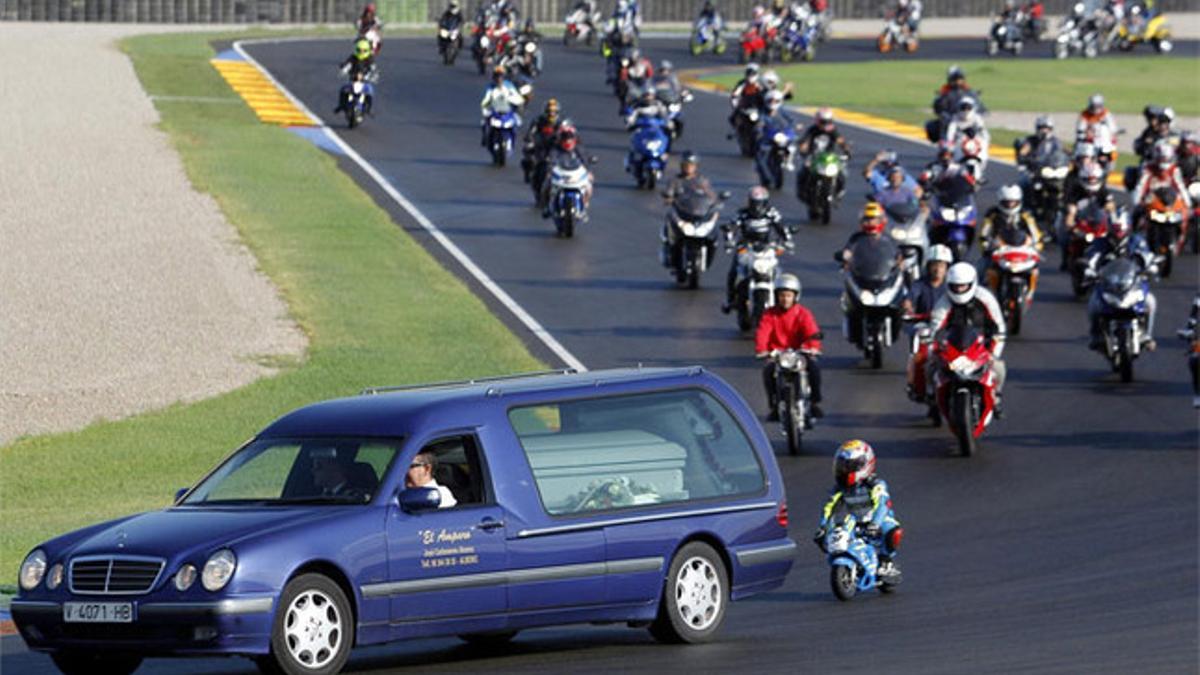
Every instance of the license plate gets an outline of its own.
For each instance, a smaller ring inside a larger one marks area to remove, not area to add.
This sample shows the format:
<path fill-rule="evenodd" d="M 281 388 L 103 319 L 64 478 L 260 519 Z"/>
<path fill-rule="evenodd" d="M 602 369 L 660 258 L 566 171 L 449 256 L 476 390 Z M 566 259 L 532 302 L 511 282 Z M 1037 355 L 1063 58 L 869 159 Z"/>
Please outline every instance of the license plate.
<path fill-rule="evenodd" d="M 133 608 L 132 603 L 124 602 L 66 602 L 63 607 L 63 622 L 80 623 L 131 623 L 133 619 Z"/>

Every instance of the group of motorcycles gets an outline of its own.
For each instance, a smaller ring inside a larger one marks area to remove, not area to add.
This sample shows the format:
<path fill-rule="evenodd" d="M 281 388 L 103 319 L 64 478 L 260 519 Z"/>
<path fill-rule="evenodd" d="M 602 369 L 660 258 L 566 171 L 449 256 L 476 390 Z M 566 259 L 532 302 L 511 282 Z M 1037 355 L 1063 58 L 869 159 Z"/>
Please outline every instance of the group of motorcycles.
<path fill-rule="evenodd" d="M 1056 36 L 1053 50 L 1055 58 L 1064 59 L 1074 55 L 1093 58 L 1114 48 L 1124 51 L 1130 51 L 1140 44 L 1150 45 L 1158 53 L 1169 53 L 1173 47 L 1169 26 L 1164 15 L 1148 8 L 1144 3 L 1132 3 L 1127 7 L 1122 3 L 1105 3 L 1090 10 L 1083 2 L 1077 2 L 1063 19 Z"/>

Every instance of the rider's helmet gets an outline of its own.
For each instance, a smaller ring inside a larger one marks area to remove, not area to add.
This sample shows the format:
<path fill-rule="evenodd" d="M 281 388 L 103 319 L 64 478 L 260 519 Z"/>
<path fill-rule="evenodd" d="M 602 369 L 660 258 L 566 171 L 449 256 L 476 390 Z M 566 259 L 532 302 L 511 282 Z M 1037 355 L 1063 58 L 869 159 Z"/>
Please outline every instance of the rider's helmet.
<path fill-rule="evenodd" d="M 1080 160 L 1091 159 L 1096 159 L 1098 156 L 1098 151 L 1094 143 L 1084 141 L 1077 144 L 1075 148 L 1075 158 Z"/>
<path fill-rule="evenodd" d="M 909 0 L 898 0 L 898 9 L 902 9 L 900 10 L 906 9 L 909 4 Z"/>
<path fill-rule="evenodd" d="M 759 75 L 760 69 L 759 63 L 751 62 L 746 65 L 745 72 L 745 77 L 747 80 L 756 78 Z"/>
<path fill-rule="evenodd" d="M 876 469 L 876 460 L 873 448 L 866 442 L 859 440 L 850 440 L 842 444 L 835 454 L 833 465 L 833 471 L 836 483 L 839 488 L 848 489 L 853 488 L 874 476 Z"/>
<path fill-rule="evenodd" d="M 777 88 L 780 80 L 778 73 L 773 70 L 767 70 L 761 74 L 761 81 L 764 87 L 769 90 Z"/>
<path fill-rule="evenodd" d="M 757 21 L 762 19 L 765 13 L 764 8 L 760 5 L 753 6 L 752 15 L 753 20 Z"/>
<path fill-rule="evenodd" d="M 1087 111 L 1093 114 L 1098 113 L 1104 109 L 1105 104 L 1105 100 L 1102 94 L 1097 93 L 1090 96 L 1088 100 Z"/>
<path fill-rule="evenodd" d="M 886 224 L 886 216 L 883 207 L 878 203 L 874 201 L 870 201 L 865 205 L 860 218 L 860 226 L 862 231 L 869 235 L 878 235 L 882 233 Z"/>
<path fill-rule="evenodd" d="M 578 143 L 578 137 L 576 128 L 570 120 L 564 120 L 559 128 L 558 135 L 559 144 L 562 149 L 569 152 L 574 150 Z"/>
<path fill-rule="evenodd" d="M 1039 115 L 1036 120 L 1035 125 L 1037 133 L 1041 138 L 1048 138 L 1054 134 L 1055 124 L 1053 118 L 1047 115 Z"/>
<path fill-rule="evenodd" d="M 547 116 L 552 119 L 556 117 L 559 111 L 559 104 L 556 98 L 549 98 L 545 105 L 544 111 Z"/>
<path fill-rule="evenodd" d="M 1000 187 L 997 193 L 999 209 L 1006 217 L 1010 219 L 1019 214 L 1022 204 L 1023 193 L 1021 187 L 1015 184 L 1011 184 Z"/>
<path fill-rule="evenodd" d="M 698 154 L 690 150 L 687 150 L 682 153 L 680 162 L 681 166 L 690 165 L 697 167 L 700 161 L 700 158 Z"/>
<path fill-rule="evenodd" d="M 1132 230 L 1127 213 L 1122 209 L 1115 214 L 1110 220 L 1107 232 L 1112 245 L 1119 249 L 1123 248 L 1128 242 L 1129 238 L 1132 234 Z"/>
<path fill-rule="evenodd" d="M 1161 171 L 1167 171 L 1175 164 L 1176 156 L 1176 149 L 1169 141 L 1161 140 L 1154 144 L 1152 156 L 1154 164 L 1157 169 Z"/>
<path fill-rule="evenodd" d="M 1082 18 L 1085 14 L 1086 8 L 1084 2 L 1078 2 L 1073 5 L 1072 9 L 1071 16 L 1077 18 Z"/>
<path fill-rule="evenodd" d="M 376 7 L 375 3 L 367 3 L 364 8 L 364 14 L 376 14 Z"/>
<path fill-rule="evenodd" d="M 825 131 L 832 131 L 835 125 L 834 120 L 834 114 L 831 108 L 827 107 L 822 107 L 817 110 L 815 118 L 816 123 Z"/>
<path fill-rule="evenodd" d="M 504 80 L 505 76 L 505 69 L 501 66 L 497 65 L 497 66 L 493 68 L 492 74 L 492 78 L 494 83 L 499 84 Z"/>
<path fill-rule="evenodd" d="M 1102 168 L 1097 162 L 1089 162 L 1079 173 L 1079 179 L 1085 191 L 1089 193 L 1095 193 L 1099 191 L 1104 182 L 1104 173 Z"/>
<path fill-rule="evenodd" d="M 769 112 L 773 114 L 784 103 L 784 94 L 776 90 L 772 90 L 765 96 L 765 103 Z"/>
<path fill-rule="evenodd" d="M 977 284 L 977 269 L 969 262 L 957 262 L 950 267 L 947 274 L 947 293 L 953 303 L 960 305 L 970 302 L 974 297 Z"/>
<path fill-rule="evenodd" d="M 953 254 L 949 247 L 943 244 L 935 244 L 930 248 L 926 265 L 937 262 L 944 263 L 948 266 L 953 263 Z"/>
<path fill-rule="evenodd" d="M 354 46 L 354 56 L 356 60 L 361 61 L 368 59 L 372 55 L 373 51 L 370 42 L 365 38 L 356 39 Z"/>
<path fill-rule="evenodd" d="M 449 8 L 451 12 L 457 12 L 459 9 L 459 4 L 458 0 L 450 0 L 449 4 Z"/>
<path fill-rule="evenodd" d="M 753 186 L 748 192 L 748 198 L 747 207 L 751 214 L 757 217 L 761 217 L 767 213 L 769 206 L 769 193 L 767 189 L 761 186 Z"/>
<path fill-rule="evenodd" d="M 639 48 L 635 47 L 630 50 L 628 55 L 631 63 L 635 63 L 639 61 L 641 57 L 641 53 Z"/>
<path fill-rule="evenodd" d="M 795 293 L 797 303 L 801 297 L 802 286 L 800 280 L 796 275 L 788 273 L 789 274 L 782 274 L 777 280 L 775 286 L 776 294 L 780 291 L 791 291 Z"/>
<path fill-rule="evenodd" d="M 1170 106 L 1164 107 L 1158 115 L 1158 120 L 1169 129 L 1172 125 L 1175 119 L 1175 111 Z"/>
<path fill-rule="evenodd" d="M 659 70 L 663 74 L 668 74 L 673 71 L 673 64 L 668 60 L 664 60 L 660 62 Z"/>
<path fill-rule="evenodd" d="M 1015 9 L 1016 4 L 1014 0 L 1004 0 L 1004 6 L 1006 10 L 1011 10 Z"/>
<path fill-rule="evenodd" d="M 965 115 L 975 111 L 976 109 L 976 102 L 971 96 L 964 96 L 959 103 L 959 112 Z"/>
<path fill-rule="evenodd" d="M 965 80 L 965 75 L 962 69 L 957 65 L 951 65 L 947 71 L 947 83 L 953 85 L 964 80 Z"/>

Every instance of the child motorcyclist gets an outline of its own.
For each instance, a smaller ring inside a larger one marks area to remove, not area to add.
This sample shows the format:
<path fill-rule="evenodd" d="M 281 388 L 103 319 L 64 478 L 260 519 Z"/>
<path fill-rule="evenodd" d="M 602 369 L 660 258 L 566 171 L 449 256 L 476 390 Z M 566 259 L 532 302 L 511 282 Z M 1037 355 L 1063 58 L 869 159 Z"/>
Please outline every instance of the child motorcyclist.
<path fill-rule="evenodd" d="M 1100 269 L 1113 260 L 1120 258 L 1129 258 L 1135 261 L 1141 270 L 1149 275 L 1157 273 L 1157 259 L 1142 234 L 1132 231 L 1127 213 L 1119 211 L 1110 221 L 1107 236 L 1092 243 L 1086 253 L 1084 276 L 1090 280 L 1097 279 Z M 1101 321 L 1105 306 L 1101 284 L 1096 284 L 1089 299 L 1087 310 L 1089 321 L 1089 349 L 1096 350 L 1102 349 Z M 1147 325 L 1142 348 L 1152 352 L 1156 347 L 1156 342 L 1153 338 L 1157 305 L 1153 292 L 1147 292 L 1145 300 L 1147 315 Z"/>
<path fill-rule="evenodd" d="M 864 534 L 879 550 L 879 564 L 877 575 L 882 582 L 893 584 L 900 583 L 901 573 L 894 559 L 903 536 L 903 530 L 895 516 L 887 483 L 877 476 L 875 452 L 869 444 L 861 440 L 850 440 L 842 444 L 835 454 L 833 468 L 835 484 L 823 508 L 819 527 L 813 539 L 824 552 L 826 537 L 830 531 L 843 523 L 847 516 L 853 516 L 862 529 Z"/>
<path fill-rule="evenodd" d="M 482 117 L 481 126 L 481 145 L 487 146 L 488 132 L 488 119 L 494 115 L 510 112 L 524 104 L 524 99 L 513 84 L 506 79 L 504 67 L 498 66 L 493 69 L 491 85 L 486 89 L 480 105 Z M 520 124 L 519 115 L 516 123 Z"/>
<path fill-rule="evenodd" d="M 728 245 L 727 250 L 743 245 L 781 246 L 790 250 L 793 246 L 791 234 L 784 225 L 782 217 L 778 210 L 769 204 L 769 191 L 760 185 L 749 189 L 747 205 L 738 211 L 733 222 L 724 228 Z M 726 299 L 720 310 L 724 313 L 730 313 L 735 298 L 738 264 L 737 256 L 732 256 L 731 265 L 727 276 Z"/>
<path fill-rule="evenodd" d="M 354 52 L 339 65 L 342 73 L 348 76 L 351 82 L 361 79 L 368 82 L 374 77 L 376 72 L 374 52 L 370 43 L 366 38 L 357 38 L 354 44 Z M 334 114 L 342 112 L 348 103 L 351 85 L 347 84 L 340 89 L 338 103 L 334 110 Z M 365 110 L 369 115 L 373 106 L 373 95 L 368 94 L 365 103 Z"/>
<path fill-rule="evenodd" d="M 782 274 L 775 284 L 776 303 L 764 312 L 756 332 L 755 341 L 755 358 L 767 359 L 763 371 L 763 381 L 768 401 L 768 420 L 779 421 L 776 363 L 770 356 L 772 352 L 792 349 L 804 352 L 811 393 L 811 404 L 808 414 L 814 419 L 823 418 L 823 412 L 818 404 L 822 401 L 821 376 L 818 360 L 821 350 L 822 333 L 811 312 L 799 303 L 802 290 L 800 280 L 794 274 Z M 805 425 L 811 427 L 811 420 L 805 420 Z"/>

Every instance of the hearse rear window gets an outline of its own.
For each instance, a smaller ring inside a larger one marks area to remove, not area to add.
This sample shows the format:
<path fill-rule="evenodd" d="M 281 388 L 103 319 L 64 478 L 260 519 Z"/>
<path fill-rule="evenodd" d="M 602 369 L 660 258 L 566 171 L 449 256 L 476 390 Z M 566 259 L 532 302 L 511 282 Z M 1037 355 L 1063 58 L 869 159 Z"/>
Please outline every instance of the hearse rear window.
<path fill-rule="evenodd" d="M 764 473 L 750 441 L 722 404 L 701 389 L 685 390 L 574 401 L 512 409 L 508 416 L 527 456 L 545 509 L 552 515 L 576 514 L 639 506 L 756 494 L 765 489 Z"/>

